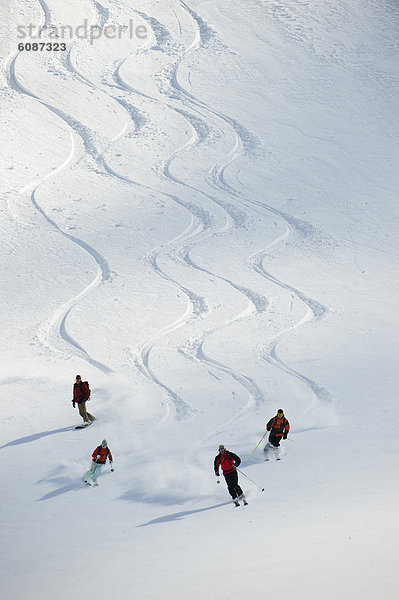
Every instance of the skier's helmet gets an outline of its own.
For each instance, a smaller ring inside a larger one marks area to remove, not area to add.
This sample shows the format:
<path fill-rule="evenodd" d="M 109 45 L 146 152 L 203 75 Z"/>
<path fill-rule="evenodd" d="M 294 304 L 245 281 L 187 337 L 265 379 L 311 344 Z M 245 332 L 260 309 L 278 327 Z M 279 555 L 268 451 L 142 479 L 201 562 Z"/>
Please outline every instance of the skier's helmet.
<path fill-rule="evenodd" d="M 101 445 L 104 449 L 105 448 L 108 446 L 107 441 L 105 438 L 101 443 Z"/>
<path fill-rule="evenodd" d="M 219 452 L 224 452 L 225 450 L 225 446 L 221 444 L 220 446 L 219 444 Z"/>
<path fill-rule="evenodd" d="M 277 413 L 280 414 L 284 414 L 284 413 L 283 409 L 279 408 L 281 409 L 278 409 Z"/>
<path fill-rule="evenodd" d="M 76 375 L 76 378 L 74 378 L 78 381 L 82 380 L 81 379 L 81 376 L 80 375 Z"/>

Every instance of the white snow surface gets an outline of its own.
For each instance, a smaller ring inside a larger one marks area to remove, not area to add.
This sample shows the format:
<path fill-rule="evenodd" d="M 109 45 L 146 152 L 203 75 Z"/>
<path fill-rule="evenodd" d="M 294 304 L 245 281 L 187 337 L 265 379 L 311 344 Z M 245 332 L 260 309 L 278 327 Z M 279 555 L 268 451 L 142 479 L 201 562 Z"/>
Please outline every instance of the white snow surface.
<path fill-rule="evenodd" d="M 399 181 L 398 48 L 399 4 L 392 0 L 11 0 L 2 4 L 1 127 L 2 134 L 0 227 L 1 267 L 0 558 L 0 593 L 2 600 L 98 599 L 133 600 L 254 600 L 279 597 L 289 600 L 392 600 L 397 598 L 399 413 L 398 409 Z M 44 42 L 58 28 L 85 24 L 103 35 L 92 41 L 82 35 L 66 39 L 66 51 L 18 51 L 18 43 L 41 41 L 18 37 L 17 27 L 44 26 Z M 212 464 L 220 442 L 243 458 L 239 477 L 250 506 L 234 508 L 223 480 L 217 486 Z M 263 462 L 263 443 L 249 459 L 269 420 L 281 406 L 291 424 L 289 439 L 282 443 L 283 460 Z M 114 473 L 107 465 L 96 489 L 81 484 L 93 450 L 105 436 L 114 457 Z M 74 431 L 81 419 L 70 403 L 76 373 L 91 383 L 92 397 L 87 409 L 98 418 L 89 429 Z M 133 22 L 147 37 L 106 37 L 104 30 Z"/>

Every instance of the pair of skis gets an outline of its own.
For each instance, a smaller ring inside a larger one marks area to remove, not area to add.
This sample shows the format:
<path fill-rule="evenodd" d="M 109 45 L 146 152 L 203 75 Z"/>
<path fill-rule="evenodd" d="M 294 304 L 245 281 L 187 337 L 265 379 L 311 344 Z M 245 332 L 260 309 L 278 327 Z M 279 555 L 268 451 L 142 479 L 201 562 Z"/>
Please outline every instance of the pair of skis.
<path fill-rule="evenodd" d="M 266 456 L 264 460 L 266 461 L 264 462 L 269 462 L 270 460 L 270 458 Z M 281 457 L 278 457 L 274 460 L 279 461 L 281 460 Z"/>
<path fill-rule="evenodd" d="M 237 507 L 241 506 L 239 500 L 240 499 L 235 499 L 234 502 L 235 507 Z M 243 500 L 243 506 L 247 506 L 248 504 L 247 500 L 245 498 L 241 499 Z"/>

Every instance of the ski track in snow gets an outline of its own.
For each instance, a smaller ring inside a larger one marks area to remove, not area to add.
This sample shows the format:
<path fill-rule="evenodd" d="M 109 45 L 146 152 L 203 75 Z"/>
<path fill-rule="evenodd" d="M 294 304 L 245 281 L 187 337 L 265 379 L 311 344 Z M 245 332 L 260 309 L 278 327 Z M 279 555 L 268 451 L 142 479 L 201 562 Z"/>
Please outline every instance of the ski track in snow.
<path fill-rule="evenodd" d="M 31 191 L 30 200 L 35 208 L 58 233 L 80 247 L 93 257 L 97 264 L 98 274 L 88 286 L 72 299 L 58 308 L 46 322 L 42 323 L 38 330 L 37 338 L 44 347 L 56 349 L 49 341 L 54 329 L 58 329 L 58 335 L 85 360 L 106 374 L 112 373 L 112 369 L 93 358 L 68 334 L 66 324 L 67 318 L 74 306 L 84 297 L 94 289 L 98 287 L 111 278 L 110 270 L 106 259 L 86 242 L 61 230 L 58 226 L 37 203 L 35 196 L 38 187 L 47 180 L 56 176 L 70 167 L 75 161 L 77 135 L 81 139 L 87 153 L 95 159 L 98 164 L 102 154 L 96 155 L 89 132 L 82 124 L 56 107 L 44 101 L 32 92 L 25 88 L 18 80 L 16 73 L 16 64 L 19 54 L 10 59 L 7 78 L 10 87 L 19 93 L 27 96 L 38 102 L 63 121 L 70 128 L 71 142 L 71 150 L 68 158 L 60 166 L 41 178 L 27 185 L 22 189 L 21 194 Z M 38 0 L 45 20 L 39 25 L 48 27 L 51 22 L 51 14 L 50 10 L 43 0 Z M 126 130 L 126 124 L 122 131 L 117 134 L 114 139 L 118 139 Z"/>
<path fill-rule="evenodd" d="M 36 186 L 31 195 L 31 200 L 35 207 L 52 226 L 61 234 L 84 249 L 95 258 L 103 277 L 97 276 L 93 282 L 66 304 L 60 307 L 48 321 L 42 325 L 38 336 L 44 345 L 49 346 L 47 341 L 50 336 L 51 329 L 60 321 L 59 334 L 62 339 L 80 353 L 82 357 L 105 373 L 111 373 L 112 369 L 90 357 L 84 349 L 67 333 L 66 324 L 68 316 L 75 305 L 94 288 L 110 278 L 109 268 L 105 259 L 96 251 L 83 241 L 62 231 L 50 217 L 40 208 L 35 199 L 36 188 L 49 176 L 45 176 Z M 109 167 L 103 156 L 107 150 L 107 146 L 99 153 L 95 147 L 94 137 L 88 128 L 56 107 L 45 102 L 25 88 L 18 82 L 15 72 L 15 63 L 18 55 L 11 61 L 9 82 L 15 91 L 25 94 L 40 102 L 52 112 L 58 116 L 81 138 L 86 152 L 102 170 L 107 175 L 149 191 L 162 192 L 126 177 L 122 176 Z M 149 366 L 149 355 L 152 347 L 147 343 L 142 350 L 142 371 L 171 398 L 176 408 L 176 416 L 181 417 L 189 414 L 193 411 L 190 406 L 155 376 Z M 68 51 L 64 64 L 65 68 L 82 83 L 98 90 L 98 86 L 88 79 L 77 70 L 72 58 L 73 47 Z M 153 265 L 154 269 L 169 281 L 178 285 L 179 289 L 188 296 L 192 305 L 199 305 L 203 302 L 160 270 L 157 265 L 155 256 L 147 262 Z M 115 98 L 107 92 L 105 93 L 123 108 L 132 122 L 137 124 L 135 111 L 122 100 Z M 40 1 L 44 13 L 46 26 L 50 23 L 51 15 L 49 9 Z M 175 329 L 183 319 L 179 319 L 176 323 L 164 328 L 163 335 Z M 125 134 L 127 126 L 127 120 L 123 129 L 112 138 L 111 142 L 115 141 Z M 198 227 L 198 217 L 196 221 L 184 237 L 189 237 Z M 64 165 L 49 175 L 54 176 L 69 166 Z M 101 22 L 104 23 L 109 14 L 103 12 Z M 190 210 L 188 203 L 180 201 L 181 205 Z M 193 215 L 200 214 L 194 207 L 191 211 Z M 176 202 L 177 198 L 164 194 Z M 95 2 L 96 9 L 103 7 Z"/>
<path fill-rule="evenodd" d="M 293 294 L 307 307 L 306 316 L 293 326 L 274 337 L 269 346 L 269 350 L 262 349 L 262 357 L 276 367 L 282 370 L 289 375 L 298 378 L 306 384 L 319 400 L 331 400 L 331 395 L 329 391 L 285 364 L 277 355 L 276 347 L 281 338 L 289 334 L 308 322 L 320 319 L 328 313 L 328 309 L 299 290 L 281 281 L 266 271 L 263 266 L 263 261 L 269 249 L 282 241 L 291 231 L 295 224 L 292 220 L 281 212 L 265 204 L 243 195 L 226 181 L 225 174 L 227 167 L 235 161 L 243 152 L 247 144 L 253 144 L 253 136 L 235 120 L 213 109 L 208 105 L 197 99 L 185 89 L 178 81 L 178 68 L 175 68 L 172 80 L 173 87 L 191 101 L 191 105 L 200 106 L 226 123 L 234 132 L 237 141 L 230 153 L 230 158 L 223 166 L 215 167 L 212 172 L 213 183 L 216 187 L 225 191 L 233 198 L 237 198 L 243 203 L 253 204 L 276 215 L 287 224 L 287 233 L 277 239 L 264 250 L 249 258 L 248 262 L 255 271 L 273 283 Z M 207 41 L 214 32 L 208 28 L 202 19 L 182 2 L 181 3 L 191 15 L 205 36 Z M 255 314 L 261 312 L 253 300 L 257 295 L 253 292 L 246 290 L 226 279 L 222 278 L 244 294 L 248 296 L 255 306 Z M 204 341 L 202 341 L 196 358 L 202 357 L 203 360 L 208 360 L 202 350 Z M 258 399 L 264 399 L 260 390 L 252 395 Z M 189 258 L 188 250 L 185 260 L 194 266 L 193 262 Z M 232 373 L 233 376 L 242 382 L 243 377 Z M 220 369 L 225 370 L 224 365 L 219 365 Z"/>
<path fill-rule="evenodd" d="M 183 105 L 196 112 L 197 116 L 164 102 L 167 106 L 184 117 L 192 128 L 194 136 L 191 141 L 174 151 L 170 157 L 163 164 L 162 173 L 167 179 L 182 186 L 186 189 L 198 192 L 206 198 L 222 207 L 227 213 L 226 225 L 217 232 L 222 233 L 234 225 L 241 226 L 241 221 L 237 222 L 237 211 L 233 210 L 224 203 L 211 196 L 203 191 L 173 176 L 170 172 L 170 165 L 177 156 L 202 142 L 204 128 L 208 130 L 213 126 L 209 123 L 205 122 L 197 107 L 202 104 L 177 83 L 177 74 L 180 63 L 191 52 L 198 48 L 203 41 L 205 24 L 198 18 L 194 18 L 197 28 L 193 43 L 181 54 L 173 67 L 169 82 L 173 93 L 164 90 L 165 95 L 177 96 Z M 195 264 L 189 257 L 189 253 L 195 244 L 215 234 L 215 231 L 210 228 L 204 228 L 203 232 L 198 233 L 195 241 L 190 243 L 187 251 L 187 245 L 182 246 L 177 250 L 176 257 L 182 256 L 185 265 L 206 273 L 218 280 L 226 283 L 243 295 L 249 300 L 249 307 L 242 313 L 233 318 L 223 325 L 223 328 L 248 316 L 262 311 L 265 301 L 257 293 L 247 289 L 207 269 L 202 268 Z M 202 341 L 195 358 L 205 365 L 210 365 L 227 374 L 245 388 L 249 394 L 249 400 L 247 404 L 237 417 L 254 405 L 259 407 L 264 401 L 263 394 L 260 389 L 250 378 L 234 372 L 233 370 L 205 355 Z M 170 44 L 171 35 L 158 21 L 142 13 L 138 13 L 156 30 L 157 45 Z M 234 147 L 225 163 L 220 168 L 215 165 L 214 169 L 224 170 L 235 158 L 238 146 L 237 140 Z M 221 326 L 207 331 L 203 338 L 221 329 Z M 120 84 L 124 83 L 120 73 L 118 73 L 118 80 Z M 205 105 L 201 106 L 208 112 L 215 112 Z M 189 295 L 188 289 L 183 288 L 184 292 Z M 191 16 L 196 14 L 189 10 Z M 186 10 L 186 4 L 181 3 Z M 156 270 L 161 271 L 157 266 Z"/>
<path fill-rule="evenodd" d="M 136 352 L 132 352 L 131 363 L 163 390 L 174 406 L 178 418 L 190 416 L 195 411 L 156 376 L 150 365 L 150 355 L 159 339 L 207 314 L 206 300 L 166 273 L 159 265 L 159 258 L 166 255 L 170 260 L 181 260 L 189 268 L 206 273 L 230 286 L 246 298 L 249 306 L 241 313 L 215 328 L 205 330 L 197 345 L 195 359 L 209 371 L 210 366 L 228 375 L 245 388 L 249 395 L 248 403 L 233 420 L 253 406 L 260 407 L 265 401 L 263 393 L 251 378 L 235 371 L 208 356 L 204 350 L 206 338 L 240 320 L 254 317 L 267 310 L 268 300 L 257 293 L 196 264 L 189 255 L 195 245 L 214 235 L 223 233 L 234 227 L 241 228 L 245 222 L 247 207 L 269 212 L 287 224 L 287 232 L 268 245 L 268 249 L 283 241 L 295 226 L 284 214 L 234 188 L 227 180 L 226 170 L 239 157 L 258 144 L 257 138 L 236 121 L 195 97 L 179 81 L 179 66 L 189 54 L 206 45 L 217 35 L 197 13 L 180 0 L 179 6 L 191 19 L 194 27 L 193 40 L 186 49 L 174 42 L 172 34 L 155 17 L 134 10 L 151 28 L 159 49 L 173 59 L 168 78 L 170 89 L 161 89 L 162 99 L 143 94 L 124 81 L 120 71 L 127 58 L 117 61 L 113 75 L 115 93 L 109 83 L 101 87 L 79 72 L 74 57 L 75 43 L 70 47 L 63 60 L 63 67 L 79 82 L 108 96 L 126 113 L 124 127 L 99 152 L 95 135 L 79 121 L 58 108 L 49 104 L 22 86 L 16 75 L 17 54 L 11 61 L 9 69 L 9 83 L 14 90 L 39 102 L 67 125 L 71 131 L 71 155 L 60 167 L 29 186 L 25 186 L 24 191 L 33 187 L 30 198 L 36 209 L 57 232 L 90 254 L 98 265 L 98 275 L 84 290 L 62 306 L 42 325 L 39 337 L 44 345 L 48 344 L 53 330 L 58 328 L 58 334 L 73 351 L 105 373 L 112 373 L 111 369 L 92 358 L 67 331 L 67 319 L 74 306 L 91 291 L 111 278 L 107 260 L 86 242 L 61 230 L 37 203 L 35 193 L 41 183 L 67 169 L 77 159 L 75 147 L 79 138 L 86 155 L 90 157 L 104 175 L 138 187 L 143 190 L 162 195 L 191 213 L 191 224 L 182 234 L 148 253 L 144 258 L 156 274 L 177 287 L 188 299 L 187 309 L 175 322 L 167 325 L 151 339 L 141 343 Z M 210 211 L 164 191 L 141 183 L 118 173 L 106 163 L 105 154 L 113 142 L 123 137 L 131 124 L 137 132 L 145 118 L 129 99 L 134 95 L 158 103 L 184 118 L 192 131 L 192 139 L 173 151 L 161 167 L 159 175 L 183 190 L 197 192 L 208 204 L 214 204 L 225 213 L 224 223 L 218 224 Z M 227 196 L 227 201 L 179 179 L 171 173 L 171 165 L 174 159 L 204 142 L 208 130 L 223 128 L 235 141 L 224 162 L 211 168 L 209 182 L 217 192 Z M 271 365 L 304 382 L 320 400 L 330 398 L 328 391 L 285 364 L 277 355 L 277 346 L 280 340 L 306 323 L 322 318 L 329 310 L 295 288 L 268 273 L 262 264 L 268 251 L 264 250 L 248 258 L 248 264 L 254 272 L 299 299 L 307 308 L 305 316 L 296 324 L 276 336 L 260 349 L 260 356 Z M 100 24 L 104 25 L 110 15 L 109 10 L 92 0 Z M 43 0 L 38 0 L 43 12 L 44 23 L 47 27 L 51 21 L 51 12 Z M 167 403 L 165 419 L 171 414 Z M 183 27 L 175 11 L 181 32 Z"/>
<path fill-rule="evenodd" d="M 157 274 L 178 286 L 180 290 L 187 296 L 192 306 L 192 310 L 187 310 L 184 316 L 175 323 L 163 329 L 158 339 L 180 327 L 184 326 L 192 318 L 200 316 L 207 312 L 205 300 L 199 297 L 183 285 L 166 274 L 157 263 L 161 250 L 154 250 L 145 257 Z M 193 138 L 181 147 L 175 150 L 165 162 L 162 171 L 162 175 L 174 183 L 197 192 L 213 202 L 217 202 L 215 198 L 211 197 L 203 191 L 172 176 L 169 171 L 169 166 L 175 157 L 201 143 L 201 131 L 205 125 L 200 118 L 194 116 L 179 108 L 174 107 L 169 103 L 162 101 L 164 105 L 183 116 L 188 122 L 193 132 Z M 192 214 L 194 220 L 199 216 L 202 222 L 202 227 L 198 226 L 185 237 L 185 242 L 191 239 L 190 248 L 210 235 L 214 235 L 215 231 L 210 214 L 196 206 L 183 201 L 176 196 L 171 196 L 173 200 L 188 209 Z M 139 12 L 140 16 L 145 19 L 154 30 L 157 43 L 161 46 L 170 43 L 171 36 L 167 29 L 156 20 L 143 13 Z M 134 362 L 142 368 L 160 386 L 160 381 L 154 375 L 149 366 L 149 354 L 154 345 L 154 341 L 143 344 L 140 353 L 141 359 L 134 358 Z M 134 93 L 139 93 L 128 85 L 123 79 L 120 72 L 121 63 L 114 74 L 114 79 L 121 88 Z M 212 272 L 201 269 L 191 261 L 185 260 L 185 264 L 193 268 L 207 272 L 215 278 L 230 283 L 227 279 L 221 277 Z M 192 45 L 179 56 L 178 63 L 182 60 L 187 53 L 197 47 L 201 37 L 197 34 Z M 232 377 L 241 383 L 246 379 L 235 374 L 226 367 L 220 365 L 220 368 L 229 373 Z M 227 214 L 226 224 L 216 232 L 220 233 L 231 227 L 233 219 Z M 252 391 L 253 386 L 244 385 L 254 397 L 258 398 L 261 394 L 260 390 Z M 176 240 L 162 245 L 162 252 L 167 247 L 171 246 Z M 231 282 L 232 287 L 243 293 L 243 289 Z M 186 246 L 181 246 L 177 251 L 176 255 L 178 256 Z M 147 96 L 151 100 L 161 102 L 154 98 Z M 236 319 L 242 319 L 241 314 Z M 166 389 L 170 395 L 170 388 Z"/>
<path fill-rule="evenodd" d="M 178 319 L 175 323 L 164 328 L 157 339 L 186 324 L 187 320 L 194 315 L 199 315 L 206 311 L 206 305 L 204 299 L 198 297 L 192 292 L 170 277 L 160 269 L 157 263 L 158 252 L 154 251 L 146 257 L 148 262 L 158 274 L 178 286 L 180 290 L 188 297 L 193 309 L 185 313 L 188 317 Z M 178 415 L 191 413 L 185 403 L 169 388 L 160 382 L 149 366 L 149 356 L 153 344 L 148 342 L 142 345 L 141 353 L 141 361 L 135 360 L 136 366 L 158 385 L 166 391 L 176 406 Z M 75 127 L 82 138 L 86 151 L 102 168 L 108 175 L 153 191 L 161 192 L 120 175 L 110 168 L 102 157 L 106 149 L 99 155 L 94 149 L 90 134 L 80 123 L 74 122 Z M 161 46 L 171 39 L 169 32 L 155 19 L 137 11 L 155 31 L 157 41 Z M 197 207 L 173 196 L 167 195 L 173 200 L 189 210 L 197 221 L 199 216 L 205 230 L 209 228 L 210 216 L 202 211 Z M 93 88 L 98 89 L 96 85 L 77 70 L 72 58 L 73 47 L 68 51 L 64 65 L 81 82 Z M 178 111 L 188 120 L 193 132 L 193 141 L 183 145 L 183 147 L 175 151 L 169 161 L 189 147 L 197 143 L 198 119 L 197 120 L 197 130 L 193 126 L 194 115 L 189 116 L 183 110 L 171 108 Z M 65 333 L 65 321 L 73 306 L 83 295 L 79 294 L 66 311 L 62 320 L 60 331 L 62 337 L 76 348 L 82 350 L 78 343 Z M 132 108 L 127 107 L 126 102 L 113 96 L 111 97 L 128 111 L 130 118 L 136 123 L 136 111 L 132 116 Z M 130 92 L 136 91 L 128 89 L 119 75 L 120 66 L 119 64 L 114 76 L 119 86 Z M 202 229 L 197 223 L 193 223 L 193 227 L 185 237 L 186 241 Z M 202 38 L 198 33 L 189 49 L 185 51 L 180 59 L 189 51 L 197 47 Z M 174 240 L 166 244 L 163 244 L 162 248 L 170 245 Z M 124 134 L 123 130 L 112 141 Z M 70 125 L 72 119 L 64 116 Z M 168 178 L 167 166 L 164 174 Z M 258 390 L 255 396 L 259 396 L 260 392 Z M 184 186 L 188 187 L 185 183 L 181 182 Z M 217 201 L 213 197 L 211 201 Z M 89 286 L 88 291 L 93 286 Z"/>
<path fill-rule="evenodd" d="M 183 181 L 179 180 L 170 173 L 170 166 L 175 157 L 202 142 L 201 133 L 204 127 L 203 112 L 221 121 L 234 132 L 235 143 L 224 164 L 214 167 L 211 172 L 212 182 L 217 189 L 227 193 L 229 197 L 242 203 L 251 203 L 273 213 L 286 222 L 290 232 L 292 227 L 285 215 L 266 205 L 242 195 L 226 181 L 225 171 L 242 153 L 246 146 L 253 144 L 253 136 L 235 120 L 213 109 L 189 93 L 178 80 L 179 66 L 187 55 L 209 41 L 214 33 L 199 16 L 184 3 L 180 2 L 181 7 L 190 14 L 196 26 L 196 34 L 191 45 L 180 54 L 172 69 L 169 81 L 173 96 L 179 98 L 183 105 L 196 113 L 196 118 L 185 110 L 176 108 L 169 103 L 164 102 L 169 108 L 179 113 L 187 120 L 193 131 L 193 139 L 175 150 L 163 166 L 163 175 L 170 180 L 202 194 L 223 208 L 228 214 L 225 230 L 234 226 L 241 226 L 242 222 L 241 212 L 237 221 L 237 211 L 227 204 Z M 195 264 L 190 258 L 190 251 L 198 241 L 204 241 L 204 230 L 207 238 L 215 233 L 203 220 L 204 227 L 202 231 L 190 232 L 191 244 L 187 252 L 187 245 L 181 247 L 177 254 L 184 255 L 184 262 L 195 269 L 201 270 L 218 279 L 224 281 L 248 298 L 253 307 L 223 325 L 223 327 L 264 310 L 264 304 L 259 310 L 258 294 Z M 327 396 L 324 389 L 287 366 L 277 357 L 276 348 L 279 339 L 312 319 L 307 316 L 289 330 L 283 332 L 276 337 L 267 359 L 270 363 L 305 382 L 320 399 Z M 262 265 L 264 254 L 258 253 L 259 261 L 249 262 L 253 269 L 277 285 L 296 295 L 310 310 L 314 318 L 319 318 L 328 311 L 301 292 L 273 277 L 265 271 Z M 136 11 L 150 26 L 154 33 L 158 46 L 171 54 L 171 34 L 158 20 L 141 12 Z M 233 372 L 224 365 L 214 361 L 212 365 L 229 374 L 248 390 L 252 399 L 248 406 L 254 402 L 258 406 L 263 402 L 263 395 L 260 389 L 252 383 L 246 384 L 248 378 Z M 158 256 L 156 252 L 151 261 L 156 272 L 179 286 L 181 291 L 187 295 L 194 306 L 192 299 L 196 296 L 178 282 L 173 280 L 160 269 L 157 263 Z M 205 363 L 211 361 L 207 359 L 202 349 L 206 336 L 212 335 L 217 329 L 205 332 L 197 358 Z M 149 348 L 145 345 L 144 362 L 147 366 L 147 373 L 155 379 L 149 368 Z M 121 76 L 119 64 L 116 76 L 118 83 L 128 89 Z M 163 331 L 164 335 L 177 328 L 174 324 Z M 185 325 L 187 321 L 179 319 L 177 327 Z M 190 210 L 191 208 L 174 196 L 174 200 L 184 205 Z M 205 121 L 205 127 L 212 128 L 211 121 Z M 273 245 L 281 240 L 279 238 Z"/>
<path fill-rule="evenodd" d="M 217 111 L 197 99 L 185 89 L 178 81 L 178 73 L 179 65 L 188 52 L 196 49 L 204 38 L 204 29 L 206 33 L 206 42 L 210 37 L 209 32 L 201 18 L 181 3 L 193 18 L 201 32 L 196 37 L 189 49 L 184 52 L 174 66 L 169 80 L 172 90 L 172 97 L 179 96 L 184 105 L 197 112 L 197 118 L 184 111 L 173 107 L 168 103 L 169 107 L 183 115 L 194 129 L 197 137 L 197 143 L 201 143 L 199 131 L 204 127 L 199 127 L 198 123 L 203 123 L 201 109 L 225 122 L 228 126 L 234 130 L 236 141 L 228 159 L 222 166 L 215 166 L 212 172 L 213 184 L 218 188 L 226 192 L 232 197 L 248 202 L 248 198 L 244 197 L 229 185 L 225 178 L 225 170 L 241 153 L 246 144 L 252 143 L 252 137 L 239 123 Z M 292 287 L 287 285 L 268 274 L 263 268 L 256 268 L 254 263 L 251 268 L 277 285 L 295 294 L 308 307 L 307 317 L 288 330 L 280 333 L 275 339 L 273 348 L 268 357 L 269 362 L 286 373 L 299 379 L 309 386 L 319 400 L 329 398 L 329 393 L 323 388 L 283 363 L 276 355 L 277 340 L 309 321 L 326 313 L 327 309 Z M 233 282 L 197 265 L 190 259 L 189 254 L 194 244 L 190 244 L 188 251 L 186 246 L 182 246 L 178 254 L 183 255 L 184 262 L 194 268 L 206 272 L 219 280 L 223 280 L 248 298 L 253 305 L 254 310 L 249 309 L 223 325 L 222 327 L 262 311 L 265 303 L 262 299 L 262 310 L 259 309 L 258 294 L 242 287 Z M 241 383 L 249 392 L 250 396 L 258 407 L 263 401 L 263 395 L 261 391 L 250 379 L 235 373 L 224 365 L 207 357 L 203 350 L 204 338 L 221 329 L 219 327 L 206 332 L 196 354 L 196 359 L 220 369 Z M 170 165 L 176 156 L 193 146 L 191 141 L 174 152 L 164 164 L 163 169 L 163 175 L 174 182 L 205 195 L 218 204 L 216 198 L 173 176 L 170 171 Z M 169 44 L 172 35 L 154 19 L 140 13 L 156 31 L 156 37 L 158 45 Z M 292 227 L 287 218 L 280 212 L 256 201 L 249 201 L 277 215 L 287 223 L 289 232 Z M 227 209 L 225 204 L 218 202 L 228 211 L 229 215 L 236 226 L 240 225 L 235 218 L 236 212 Z M 118 83 L 127 88 L 119 69 L 117 76 Z M 156 258 L 153 267 L 160 271 L 156 264 Z M 213 231 L 208 231 L 207 236 L 213 235 Z M 208 128 L 212 127 L 211 123 L 206 123 Z M 254 403 L 250 401 L 248 408 Z"/>
<path fill-rule="evenodd" d="M 49 27 L 49 26 L 51 22 L 51 13 L 49 8 L 46 3 L 42 0 L 37 0 L 38 3 L 43 13 L 44 20 L 43 23 L 43 27 Z"/>

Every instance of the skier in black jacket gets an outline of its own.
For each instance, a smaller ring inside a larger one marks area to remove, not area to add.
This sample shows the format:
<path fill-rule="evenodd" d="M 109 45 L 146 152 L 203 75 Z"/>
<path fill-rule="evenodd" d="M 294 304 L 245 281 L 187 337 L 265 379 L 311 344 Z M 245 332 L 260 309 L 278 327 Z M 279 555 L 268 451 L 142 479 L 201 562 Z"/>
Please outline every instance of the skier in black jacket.
<path fill-rule="evenodd" d="M 266 460 L 268 460 L 267 455 L 271 452 L 269 451 L 274 451 L 276 456 L 276 460 L 280 460 L 280 443 L 282 439 L 287 439 L 288 433 L 290 429 L 290 425 L 288 421 L 284 415 L 283 409 L 279 409 L 276 415 L 269 420 L 266 426 L 266 430 L 270 432 L 269 438 L 264 450 L 266 456 Z"/>
<path fill-rule="evenodd" d="M 234 501 L 235 506 L 240 506 L 239 500 L 243 500 L 244 505 L 248 504 L 241 488 L 238 483 L 237 467 L 240 465 L 241 461 L 240 457 L 232 452 L 226 450 L 224 445 L 219 445 L 219 452 L 214 461 L 214 467 L 215 475 L 219 478 L 219 468 L 221 467 L 229 492 Z"/>

